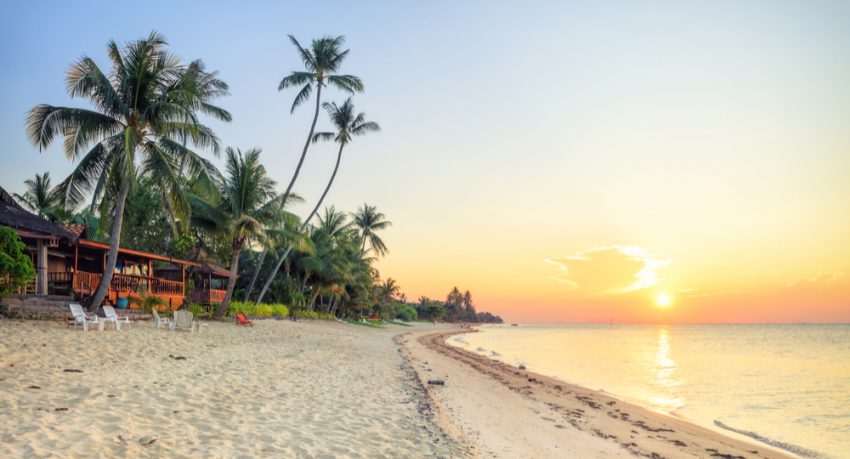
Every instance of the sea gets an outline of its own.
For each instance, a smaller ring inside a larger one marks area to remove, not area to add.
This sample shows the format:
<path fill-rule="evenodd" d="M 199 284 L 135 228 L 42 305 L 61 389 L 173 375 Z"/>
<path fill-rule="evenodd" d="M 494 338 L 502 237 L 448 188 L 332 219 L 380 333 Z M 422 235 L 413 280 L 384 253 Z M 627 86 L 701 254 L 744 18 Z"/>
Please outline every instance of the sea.
<path fill-rule="evenodd" d="M 481 326 L 480 332 L 453 336 L 449 343 L 512 365 L 525 365 L 528 370 L 588 388 L 603 391 L 616 397 L 717 430 L 747 436 L 754 442 L 762 442 L 803 457 L 826 458 L 850 458 L 850 325 L 644 325 L 590 324 L 582 325 L 504 324 Z"/>

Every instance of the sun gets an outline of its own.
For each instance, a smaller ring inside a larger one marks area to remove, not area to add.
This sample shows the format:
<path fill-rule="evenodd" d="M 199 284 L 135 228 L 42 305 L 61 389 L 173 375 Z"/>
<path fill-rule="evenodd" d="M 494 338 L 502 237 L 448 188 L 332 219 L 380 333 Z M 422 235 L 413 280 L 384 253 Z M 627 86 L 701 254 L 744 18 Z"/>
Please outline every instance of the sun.
<path fill-rule="evenodd" d="M 655 298 L 656 305 L 661 308 L 666 308 L 672 305 L 672 298 L 669 294 L 665 293 L 659 293 Z"/>

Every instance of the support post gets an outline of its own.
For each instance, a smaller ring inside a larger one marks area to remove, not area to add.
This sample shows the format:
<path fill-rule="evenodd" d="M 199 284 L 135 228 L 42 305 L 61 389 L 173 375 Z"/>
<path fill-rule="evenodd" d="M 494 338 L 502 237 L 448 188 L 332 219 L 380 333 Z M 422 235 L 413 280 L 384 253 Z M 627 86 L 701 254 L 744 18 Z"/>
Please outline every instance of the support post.
<path fill-rule="evenodd" d="M 36 288 L 36 295 L 47 295 L 48 293 L 47 273 L 48 265 L 48 260 L 47 245 L 45 241 L 40 238 L 37 242 L 37 263 L 36 267 L 37 271 Z"/>

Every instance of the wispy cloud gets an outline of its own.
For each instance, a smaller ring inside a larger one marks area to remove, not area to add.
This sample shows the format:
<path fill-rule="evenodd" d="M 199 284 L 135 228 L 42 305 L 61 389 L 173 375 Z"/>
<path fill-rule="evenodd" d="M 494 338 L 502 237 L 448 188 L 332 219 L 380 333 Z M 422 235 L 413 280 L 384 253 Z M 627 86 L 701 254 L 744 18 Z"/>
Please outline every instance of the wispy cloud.
<path fill-rule="evenodd" d="M 612 245 L 587 249 L 577 253 L 557 258 L 548 258 L 543 261 L 557 267 L 558 274 L 550 278 L 589 295 L 604 295 L 628 293 L 657 285 L 660 279 L 658 271 L 671 263 L 670 259 L 659 259 L 643 247 L 635 246 Z"/>
<path fill-rule="evenodd" d="M 844 273 L 842 272 L 819 272 L 814 275 L 798 279 L 788 284 L 788 288 L 791 288 L 801 286 L 807 286 L 831 284 L 843 277 Z"/>

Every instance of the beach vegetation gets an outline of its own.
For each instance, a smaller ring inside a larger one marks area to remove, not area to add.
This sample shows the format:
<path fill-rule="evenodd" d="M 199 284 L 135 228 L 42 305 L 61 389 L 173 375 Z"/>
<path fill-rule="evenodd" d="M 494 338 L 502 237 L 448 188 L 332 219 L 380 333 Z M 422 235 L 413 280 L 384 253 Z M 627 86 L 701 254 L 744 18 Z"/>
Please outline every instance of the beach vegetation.
<path fill-rule="evenodd" d="M 200 318 L 210 318 L 212 314 L 213 309 L 204 305 L 196 303 L 190 303 L 185 307 L 188 311 L 192 312 L 193 316 Z"/>
<path fill-rule="evenodd" d="M 254 316 L 259 317 L 271 317 L 275 314 L 272 306 L 267 304 L 260 304 L 255 307 L 254 312 Z"/>
<path fill-rule="evenodd" d="M 293 87 L 300 87 L 289 112 L 293 113 L 298 106 L 307 101 L 315 88 L 316 96 L 315 107 L 310 127 L 298 162 L 283 195 L 283 201 L 285 205 L 297 180 L 309 148 L 312 143 L 320 111 L 323 87 L 330 86 L 349 93 L 361 92 L 365 89 L 362 80 L 355 75 L 339 74 L 340 67 L 350 51 L 341 49 L 346 39 L 342 36 L 332 37 L 328 36 L 312 40 L 310 48 L 304 48 L 292 34 L 287 36 L 295 48 L 305 70 L 292 72 L 281 80 L 278 86 L 278 92 Z M 263 250 L 260 255 L 245 294 L 246 301 L 250 298 L 267 254 L 268 250 Z M 281 267 L 278 263 L 272 272 L 276 274 Z M 312 215 L 305 220 L 305 225 L 310 221 Z M 259 294 L 258 302 L 262 300 L 263 294 Z M 266 283 L 265 290 L 271 280 L 272 276 Z"/>
<path fill-rule="evenodd" d="M 387 229 L 393 223 L 386 219 L 385 215 L 377 210 L 376 206 L 365 204 L 353 214 L 353 223 L 357 229 L 362 241 L 361 250 L 365 253 L 367 249 L 366 246 L 368 242 L 369 248 L 378 256 L 385 256 L 388 252 L 388 248 L 377 232 Z"/>
<path fill-rule="evenodd" d="M 30 111 L 26 119 L 29 139 L 42 151 L 58 137 L 63 137 L 65 154 L 76 165 L 70 175 L 54 187 L 47 172 L 25 182 L 26 192 L 16 198 L 30 210 L 58 222 L 85 224 L 86 238 L 109 244 L 105 273 L 90 306 L 98 308 L 114 270 L 118 246 L 225 266 L 230 273 L 223 302 L 211 305 L 211 310 L 190 303 L 187 307 L 199 316 L 244 313 L 250 316 L 319 319 L 345 318 L 359 322 L 369 316 L 378 327 L 382 321 L 440 320 L 477 321 L 470 293 L 454 289 L 445 302 L 425 299 L 409 303 L 395 278 L 383 277 L 374 264 L 391 250 L 381 236 L 393 223 L 374 205 L 366 203 L 349 213 L 324 202 L 339 173 L 342 156 L 356 137 L 381 130 L 379 125 L 357 111 L 350 96 L 340 103 L 322 100 L 329 87 L 349 95 L 364 91 L 361 78 L 339 71 L 350 50 L 343 48 L 344 37 L 322 37 L 305 47 L 289 36 L 304 70 L 294 71 L 282 79 L 277 89 L 298 88 L 291 111 L 315 96 L 315 110 L 298 162 L 283 193 L 276 192 L 276 183 L 260 161 L 260 148 L 244 151 L 226 147 L 223 171 L 195 152 L 204 148 L 218 155 L 221 142 L 204 120 L 231 121 L 230 113 L 212 103 L 228 93 L 228 86 L 198 60 L 185 64 L 168 50 L 165 39 L 153 31 L 148 37 L 120 46 L 111 40 L 106 47 L 110 68 L 105 72 L 89 57 L 80 58 L 66 75 L 66 88 L 71 97 L 87 99 L 90 109 L 39 105 Z M 327 141 L 336 145 L 336 161 L 322 193 L 303 220 L 286 211 L 301 199 L 293 190 L 308 151 L 312 144 Z M 328 130 L 318 125 L 322 108 L 328 114 Z M 253 290 L 257 279 L 265 279 L 257 296 Z M 194 282 L 187 277 L 185 288 L 190 292 Z M 273 258 L 272 267 L 263 260 Z"/>
<path fill-rule="evenodd" d="M 48 171 L 42 174 L 35 174 L 34 179 L 28 179 L 24 181 L 26 191 L 22 194 L 14 194 L 15 199 L 20 202 L 23 206 L 37 215 L 48 219 L 52 221 L 56 221 L 61 210 L 60 201 L 56 188 L 51 186 L 51 179 Z"/>
<path fill-rule="evenodd" d="M 276 182 L 269 177 L 265 168 L 260 162 L 260 149 L 250 149 L 244 153 L 240 150 L 229 147 L 226 150 L 226 173 L 222 180 L 217 183 L 215 189 L 205 197 L 194 194 L 189 195 L 194 211 L 192 217 L 195 223 L 211 232 L 224 234 L 229 239 L 231 251 L 230 256 L 230 273 L 224 298 L 214 311 L 214 317 L 223 317 L 226 313 L 235 288 L 240 254 L 246 245 L 269 246 L 271 242 L 266 233 L 266 228 L 274 225 L 284 218 L 297 218 L 283 211 L 282 198 L 274 190 Z"/>
<path fill-rule="evenodd" d="M 186 172 L 192 175 L 212 173 L 211 164 L 189 147 L 218 149 L 219 141 L 211 129 L 199 121 L 202 114 L 223 121 L 230 121 L 231 115 L 225 110 L 212 104 L 214 100 L 227 94 L 228 86 L 198 60 L 185 64 L 167 49 L 167 42 L 159 33 L 151 32 L 148 37 L 127 43 L 123 48 L 112 40 L 106 45 L 111 67 L 106 73 L 89 57 L 83 56 L 72 65 L 66 76 L 66 88 L 70 97 L 87 99 L 93 108 L 78 108 L 40 104 L 31 109 L 26 118 L 28 137 L 43 152 L 59 135 L 64 138 L 63 146 L 66 158 L 77 163 L 70 175 L 58 185 L 57 195 L 65 209 L 77 208 L 90 193 L 92 206 L 106 197 L 110 202 L 111 226 L 106 266 L 100 283 L 91 301 L 90 310 L 97 310 L 105 297 L 114 273 L 121 239 L 125 205 L 140 177 L 149 176 L 164 192 L 174 219 L 185 223 L 186 204 L 180 178 Z"/>
<path fill-rule="evenodd" d="M 357 113 L 349 96 L 341 106 L 333 102 L 321 104 L 323 108 L 328 112 L 331 123 L 336 131 L 317 132 L 312 138 L 312 142 L 331 141 L 339 145 L 335 165 L 329 180 L 322 194 L 310 213 L 302 223 L 300 230 L 304 231 L 312 218 L 319 210 L 333 183 L 338 172 L 344 148 L 351 143 L 354 137 L 365 135 L 371 132 L 376 132 L 380 130 L 379 124 L 367 120 L 364 112 Z M 273 277 L 276 276 L 282 265 L 292 250 L 291 245 L 281 256 L 273 269 L 269 278 L 259 293 L 257 301 L 261 302 L 269 287 Z"/>
<path fill-rule="evenodd" d="M 396 308 L 395 315 L 397 319 L 407 322 L 411 322 L 417 320 L 418 316 L 416 309 L 412 305 L 406 304 L 402 304 Z"/>
<path fill-rule="evenodd" d="M 36 274 L 35 268 L 30 257 L 25 251 L 25 245 L 17 233 L 10 228 L 4 226 L 0 226 L 0 299 L 4 298 L 22 289 L 27 283 L 32 281 Z"/>
<path fill-rule="evenodd" d="M 166 301 L 162 298 L 156 295 L 145 292 L 138 292 L 136 296 L 129 296 L 129 302 L 136 305 L 144 312 L 150 315 L 155 307 L 159 311 L 159 308 L 167 305 Z"/>

